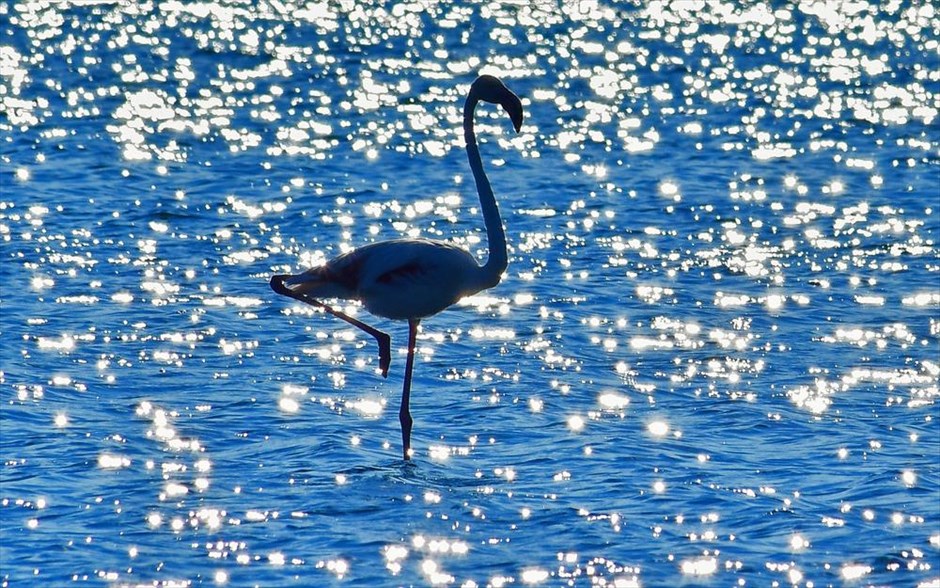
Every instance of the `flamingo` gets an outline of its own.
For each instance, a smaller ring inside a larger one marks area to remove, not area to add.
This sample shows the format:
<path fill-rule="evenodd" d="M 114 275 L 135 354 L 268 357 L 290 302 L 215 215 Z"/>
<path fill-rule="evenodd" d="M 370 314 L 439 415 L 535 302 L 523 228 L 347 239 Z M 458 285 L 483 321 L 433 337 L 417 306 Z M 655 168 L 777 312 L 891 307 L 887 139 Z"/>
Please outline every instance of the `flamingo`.
<path fill-rule="evenodd" d="M 322 309 L 373 336 L 378 344 L 382 376 L 387 377 L 390 361 L 390 336 L 382 331 L 320 302 L 317 298 L 334 298 L 360 301 L 371 314 L 381 317 L 408 321 L 408 348 L 399 416 L 404 460 L 411 460 L 411 435 L 413 421 L 409 406 L 417 331 L 422 319 L 436 314 L 465 297 L 497 285 L 508 264 L 506 239 L 496 200 L 484 170 L 475 135 L 473 118 L 477 104 L 482 101 L 500 105 L 509 116 L 517 133 L 523 123 L 523 108 L 519 98 L 494 76 L 481 75 L 471 85 L 463 110 L 463 130 L 469 162 L 478 192 L 486 230 L 489 251 L 486 263 L 481 266 L 468 251 L 444 242 L 425 239 L 397 239 L 373 243 L 342 254 L 319 266 L 298 274 L 275 274 L 269 283 L 274 291 Z"/>

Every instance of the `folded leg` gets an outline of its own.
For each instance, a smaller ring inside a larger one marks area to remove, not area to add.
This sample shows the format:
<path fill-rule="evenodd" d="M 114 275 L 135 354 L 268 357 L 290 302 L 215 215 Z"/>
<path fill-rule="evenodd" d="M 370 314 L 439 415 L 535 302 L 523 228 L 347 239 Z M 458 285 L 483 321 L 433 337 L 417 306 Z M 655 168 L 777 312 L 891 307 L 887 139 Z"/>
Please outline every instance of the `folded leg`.
<path fill-rule="evenodd" d="M 345 314 L 313 298 L 301 293 L 294 292 L 284 284 L 284 280 L 290 275 L 274 275 L 270 281 L 270 286 L 276 293 L 287 296 L 304 303 L 322 309 L 326 312 L 362 330 L 375 338 L 379 347 L 379 364 L 383 378 L 387 376 L 391 358 L 390 349 L 390 336 L 382 331 Z"/>

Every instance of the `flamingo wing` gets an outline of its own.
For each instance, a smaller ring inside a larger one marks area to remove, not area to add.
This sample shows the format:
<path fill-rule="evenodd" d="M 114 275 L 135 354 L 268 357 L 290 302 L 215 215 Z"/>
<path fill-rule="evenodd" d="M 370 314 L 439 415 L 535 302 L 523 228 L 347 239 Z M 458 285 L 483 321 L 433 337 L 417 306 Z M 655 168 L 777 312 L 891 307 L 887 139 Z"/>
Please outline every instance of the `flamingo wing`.
<path fill-rule="evenodd" d="M 357 257 L 356 263 L 348 262 L 358 270 L 357 296 L 372 314 L 399 319 L 419 318 L 435 314 L 458 300 L 467 293 L 468 283 L 479 266 L 468 252 L 457 247 L 437 241 L 414 239 L 402 239 L 370 244 L 349 254 Z"/>

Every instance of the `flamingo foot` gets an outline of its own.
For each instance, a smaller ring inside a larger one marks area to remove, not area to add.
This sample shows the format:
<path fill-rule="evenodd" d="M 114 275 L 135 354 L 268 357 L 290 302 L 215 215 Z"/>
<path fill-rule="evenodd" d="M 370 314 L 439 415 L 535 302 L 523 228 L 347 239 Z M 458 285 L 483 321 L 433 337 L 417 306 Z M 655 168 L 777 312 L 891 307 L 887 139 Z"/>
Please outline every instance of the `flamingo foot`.
<path fill-rule="evenodd" d="M 375 337 L 379 347 L 379 365 L 381 372 L 383 378 L 387 378 L 391 360 L 390 345 L 390 336 L 383 332 L 381 332 Z"/>

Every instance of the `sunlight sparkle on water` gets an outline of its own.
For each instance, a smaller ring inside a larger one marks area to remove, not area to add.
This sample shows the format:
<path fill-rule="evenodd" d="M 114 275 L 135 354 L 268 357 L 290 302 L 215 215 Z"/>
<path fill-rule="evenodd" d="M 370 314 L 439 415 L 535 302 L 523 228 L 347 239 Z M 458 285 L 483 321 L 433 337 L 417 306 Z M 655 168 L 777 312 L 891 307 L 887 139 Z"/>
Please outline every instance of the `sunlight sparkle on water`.
<path fill-rule="evenodd" d="M 147 523 L 151 528 L 155 528 L 159 527 L 162 523 L 162 516 L 158 513 L 154 512 L 147 515 Z"/>
<path fill-rule="evenodd" d="M 386 567 L 394 576 L 400 573 L 402 569 L 402 562 L 407 556 L 409 552 L 404 546 L 395 544 L 393 545 L 389 545 L 384 548 L 383 553 L 386 560 Z"/>
<path fill-rule="evenodd" d="M 705 576 L 713 574 L 718 570 L 718 563 L 717 558 L 711 557 L 703 557 L 697 559 L 684 561 L 681 565 L 682 573 L 693 576 Z"/>
<path fill-rule="evenodd" d="M 579 415 L 574 415 L 568 418 L 567 423 L 569 429 L 574 432 L 579 432 L 583 430 L 585 425 L 585 419 Z"/>
<path fill-rule="evenodd" d="M 119 455 L 103 454 L 98 457 L 98 464 L 101 469 L 121 469 L 130 466 L 131 462 L 127 457 Z"/>
<path fill-rule="evenodd" d="M 278 403 L 278 407 L 284 412 L 291 413 L 295 413 L 299 410 L 300 406 L 297 400 L 291 397 L 286 396 L 279 399 Z"/>
<path fill-rule="evenodd" d="M 681 201 L 680 190 L 678 184 L 672 181 L 665 181 L 659 185 L 659 191 L 662 196 L 677 202 Z"/>
<path fill-rule="evenodd" d="M 791 535 L 790 544 L 791 549 L 796 550 L 800 550 L 808 548 L 810 545 L 809 541 L 799 534 Z"/>
<path fill-rule="evenodd" d="M 614 392 L 603 392 L 598 398 L 599 403 L 605 410 L 621 410 L 625 408 L 629 405 L 630 401 L 627 396 Z"/>
<path fill-rule="evenodd" d="M 336 575 L 337 578 L 342 579 L 345 575 L 349 573 L 349 564 L 346 560 L 340 559 L 330 559 L 326 564 L 326 569 Z M 317 563 L 317 567 L 319 567 L 320 563 Z"/>
<path fill-rule="evenodd" d="M 536 568 L 532 568 L 523 570 L 521 577 L 524 584 L 537 584 L 543 582 L 548 579 L 550 574 L 547 570 Z"/>
<path fill-rule="evenodd" d="M 662 437 L 668 434 L 669 430 L 668 424 L 664 421 L 653 421 L 647 425 L 648 432 L 654 436 L 658 437 Z"/>
<path fill-rule="evenodd" d="M 872 569 L 871 567 L 863 564 L 846 564 L 841 569 L 841 574 L 844 579 L 850 581 L 857 580 L 871 573 Z"/>
<path fill-rule="evenodd" d="M 442 571 L 438 562 L 431 559 L 425 559 L 421 565 L 421 569 L 424 574 L 432 585 L 444 585 L 454 582 L 455 578 L 451 575 Z"/>
<path fill-rule="evenodd" d="M 164 490 L 159 495 L 161 500 L 167 500 L 188 494 L 189 490 L 185 485 L 175 482 L 169 482 L 164 486 Z"/>
<path fill-rule="evenodd" d="M 385 398 L 381 399 L 361 399 L 351 402 L 347 402 L 347 407 L 358 412 L 363 416 L 370 418 L 376 418 L 382 415 L 385 405 Z"/>
<path fill-rule="evenodd" d="M 279 566 L 283 566 L 286 562 L 286 558 L 283 553 L 279 552 L 273 552 L 268 555 L 268 562 L 272 565 Z"/>
<path fill-rule="evenodd" d="M 436 444 L 429 447 L 428 450 L 429 456 L 432 460 L 441 462 L 449 460 L 452 454 L 452 450 L 449 445 Z"/>

